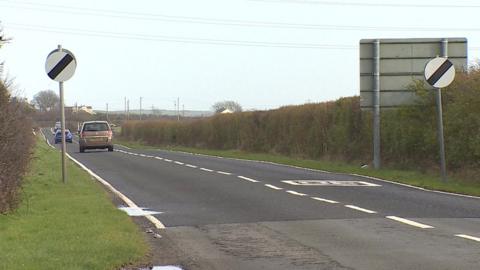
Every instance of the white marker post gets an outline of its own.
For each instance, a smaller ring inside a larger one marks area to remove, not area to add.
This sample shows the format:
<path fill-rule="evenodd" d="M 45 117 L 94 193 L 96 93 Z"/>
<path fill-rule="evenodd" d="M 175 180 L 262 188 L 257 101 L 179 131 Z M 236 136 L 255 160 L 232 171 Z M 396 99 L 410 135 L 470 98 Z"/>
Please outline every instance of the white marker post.
<path fill-rule="evenodd" d="M 445 53 L 446 49 L 443 49 L 444 53 L 444 57 L 438 57 L 433 59 L 428 62 L 425 68 L 425 78 L 427 82 L 431 85 L 436 88 L 436 93 L 438 132 L 439 152 L 440 156 L 441 176 L 442 181 L 447 181 L 446 168 L 446 162 L 444 141 L 443 124 L 442 109 L 441 88 L 448 86 L 454 79 L 455 75 L 455 70 L 454 66 L 447 58 Z"/>
<path fill-rule="evenodd" d="M 62 179 L 63 183 L 66 183 L 66 149 L 65 126 L 64 97 L 63 82 L 71 78 L 75 72 L 76 66 L 76 60 L 73 54 L 69 50 L 62 49 L 61 45 L 58 45 L 58 49 L 51 51 L 47 57 L 45 67 L 46 72 L 49 77 L 53 80 L 59 82 L 60 101 L 61 121 L 62 149 Z"/>

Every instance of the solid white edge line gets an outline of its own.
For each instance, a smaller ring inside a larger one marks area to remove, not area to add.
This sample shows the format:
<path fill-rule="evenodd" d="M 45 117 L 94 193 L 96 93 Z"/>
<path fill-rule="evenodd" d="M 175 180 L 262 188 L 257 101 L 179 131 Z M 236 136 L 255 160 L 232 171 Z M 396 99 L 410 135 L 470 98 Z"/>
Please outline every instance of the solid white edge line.
<path fill-rule="evenodd" d="M 286 191 L 286 192 L 294 195 L 301 196 L 307 196 L 307 194 L 301 193 L 295 191 L 289 190 Z"/>
<path fill-rule="evenodd" d="M 284 189 L 270 184 L 265 184 L 265 186 L 275 190 L 281 190 Z"/>
<path fill-rule="evenodd" d="M 43 130 L 41 130 L 41 132 L 43 136 L 43 137 L 45 140 L 48 146 L 49 146 L 54 149 L 57 149 L 52 145 L 50 144 L 49 140 L 48 140 L 43 132 Z"/>
<path fill-rule="evenodd" d="M 337 201 L 331 200 L 326 199 L 318 197 L 310 197 L 315 200 L 324 202 L 334 204 L 338 203 Z"/>
<path fill-rule="evenodd" d="M 417 227 L 424 229 L 428 229 L 433 228 L 435 227 L 429 225 L 420 223 L 410 220 L 407 219 L 394 216 L 386 216 L 386 218 L 400 222 L 406 224 Z"/>
<path fill-rule="evenodd" d="M 378 212 L 367 209 L 363 208 L 353 205 L 345 205 L 345 207 L 349 208 L 363 212 L 371 214 L 377 213 Z"/>
<path fill-rule="evenodd" d="M 432 190 L 420 187 L 410 185 L 398 182 L 394 182 L 389 180 L 382 179 L 380 178 L 363 175 L 357 174 L 351 173 L 353 174 L 346 174 L 349 175 L 366 178 L 369 179 L 383 182 L 401 186 L 410 188 L 427 192 L 437 193 L 441 194 L 450 195 L 461 197 L 477 199 L 480 199 L 480 196 L 467 195 L 463 194 L 447 192 L 444 191 Z"/>
<path fill-rule="evenodd" d="M 471 236 L 469 235 L 461 234 L 457 234 L 454 236 L 460 237 L 466 239 L 472 240 L 475 241 L 480 242 L 480 238 Z"/>
<path fill-rule="evenodd" d="M 232 173 L 221 171 L 217 171 L 217 173 L 225 175 L 232 175 Z"/>
<path fill-rule="evenodd" d="M 249 181 L 255 183 L 260 181 L 253 179 L 247 177 L 241 176 L 236 176 L 239 178 L 244 180 Z"/>
<path fill-rule="evenodd" d="M 105 186 L 124 201 L 128 206 L 136 208 L 139 208 L 136 204 L 123 194 L 112 186 L 106 181 L 89 169 L 84 165 L 72 157 L 67 153 L 66 152 L 66 156 L 74 162 L 80 167 Z M 159 220 L 153 216 L 149 215 L 146 215 L 148 216 L 144 216 L 158 229 L 165 229 L 165 227 L 163 223 Z M 42 130 L 41 132 L 47 143 L 51 148 L 56 149 L 54 146 L 52 146 L 44 134 Z"/>
<path fill-rule="evenodd" d="M 213 172 L 213 170 L 205 168 L 201 167 L 203 168 L 200 168 L 200 170 L 208 172 Z"/>
<path fill-rule="evenodd" d="M 119 197 L 129 206 L 135 208 L 139 208 L 135 203 L 119 191 L 112 186 L 112 185 L 89 169 L 84 165 L 72 157 L 67 153 L 66 152 L 66 156 L 87 172 L 97 180 L 109 189 L 115 194 Z M 148 216 L 144 216 L 158 229 L 165 229 L 165 227 L 163 223 L 155 217 L 151 215 L 146 215 Z"/>

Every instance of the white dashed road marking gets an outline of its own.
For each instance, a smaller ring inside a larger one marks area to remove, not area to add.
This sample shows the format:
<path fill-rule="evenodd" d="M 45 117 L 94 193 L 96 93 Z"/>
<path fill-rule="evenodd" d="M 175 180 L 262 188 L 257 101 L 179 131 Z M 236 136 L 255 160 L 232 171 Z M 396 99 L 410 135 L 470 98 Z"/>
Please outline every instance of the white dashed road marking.
<path fill-rule="evenodd" d="M 246 177 L 242 176 L 238 176 L 238 178 L 248 181 L 256 183 L 256 182 L 260 182 L 257 180 Z"/>
<path fill-rule="evenodd" d="M 349 208 L 363 212 L 371 214 L 377 213 L 378 212 L 374 211 L 363 208 L 352 205 L 345 205 L 345 207 Z"/>
<path fill-rule="evenodd" d="M 420 223 L 406 219 L 394 216 L 386 216 L 386 218 L 400 222 L 406 224 L 420 228 L 424 229 L 435 228 L 432 226 Z"/>
<path fill-rule="evenodd" d="M 301 193 L 295 191 L 289 190 L 286 191 L 286 192 L 294 195 L 301 196 L 307 196 L 307 194 Z"/>
<path fill-rule="evenodd" d="M 284 189 L 273 185 L 267 184 L 265 184 L 265 186 L 275 190 L 281 190 Z"/>
<path fill-rule="evenodd" d="M 132 148 L 119 144 L 115 144 L 115 145 L 126 148 L 126 149 L 130 149 Z"/>
<path fill-rule="evenodd" d="M 153 158 L 160 160 L 163 160 L 167 162 L 173 162 L 177 164 L 192 168 L 198 168 L 201 170 L 208 172 L 215 172 L 219 174 L 228 175 L 232 175 L 232 173 L 223 171 L 216 171 L 209 169 L 201 167 L 172 160 L 156 156 L 151 156 L 147 155 L 128 152 L 121 150 L 114 150 L 116 151 L 132 155 Z M 386 216 L 386 218 L 400 222 L 408 225 L 413 226 L 424 229 L 429 229 L 435 227 L 425 224 L 424 224 L 396 216 Z M 375 211 L 363 208 L 353 205 L 344 205 L 345 207 L 359 211 L 371 214 L 378 213 Z M 455 234 L 456 237 L 462 238 L 478 242 L 480 242 L 480 238 L 468 235 L 462 234 Z M 309 197 L 314 200 L 332 204 L 340 203 L 336 201 L 318 197 Z M 150 214 L 147 218 L 159 227 L 164 227 L 162 223 L 153 217 Z M 291 190 L 286 190 L 287 193 L 298 196 L 308 196 L 307 194 L 298 192 Z M 261 181 L 250 178 L 243 176 L 236 176 L 239 178 L 251 182 L 256 183 Z M 283 188 L 268 184 L 263 185 L 274 190 L 283 190 Z M 354 181 L 364 186 L 380 186 L 366 182 Z M 320 181 L 309 181 L 305 184 L 313 185 L 312 184 L 311 182 L 315 182 L 314 184 L 323 184 L 324 181 Z M 347 184 L 343 181 L 329 181 L 329 184 L 340 184 L 337 182 L 342 182 L 343 185 Z"/>
<path fill-rule="evenodd" d="M 336 201 L 330 200 L 318 197 L 310 197 L 315 200 L 324 202 L 334 204 L 339 203 Z"/>
<path fill-rule="evenodd" d="M 455 236 L 471 240 L 475 241 L 480 242 L 480 238 L 467 235 L 463 234 L 456 234 Z"/>

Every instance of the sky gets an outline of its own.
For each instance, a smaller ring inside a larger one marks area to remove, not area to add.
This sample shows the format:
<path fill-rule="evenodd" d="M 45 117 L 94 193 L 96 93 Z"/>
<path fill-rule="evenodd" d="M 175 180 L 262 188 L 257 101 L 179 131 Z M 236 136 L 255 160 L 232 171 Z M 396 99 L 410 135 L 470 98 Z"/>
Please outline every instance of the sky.
<path fill-rule="evenodd" d="M 58 83 L 49 79 L 45 72 L 45 61 L 48 54 L 60 44 L 74 54 L 77 60 L 77 68 L 73 77 L 65 83 L 65 105 L 89 105 L 98 110 L 105 110 L 107 102 L 110 110 L 123 110 L 125 96 L 130 102 L 130 110 L 139 109 L 141 96 L 143 108 L 172 109 L 178 97 L 185 110 L 209 110 L 216 101 L 232 100 L 241 104 L 245 110 L 275 109 L 282 106 L 327 101 L 349 96 L 359 95 L 359 40 L 366 38 L 424 38 L 467 37 L 469 61 L 474 62 L 480 57 L 480 3 L 476 0 L 453 1 L 449 0 L 247 0 L 145 0 L 135 1 L 113 0 L 94 1 L 90 0 L 75 1 L 59 0 L 27 1 L 0 0 L 0 23 L 6 36 L 12 38 L 11 42 L 0 49 L 0 61 L 4 61 L 7 77 L 14 78 L 17 92 L 30 100 L 39 91 L 49 89 L 58 92 Z"/>

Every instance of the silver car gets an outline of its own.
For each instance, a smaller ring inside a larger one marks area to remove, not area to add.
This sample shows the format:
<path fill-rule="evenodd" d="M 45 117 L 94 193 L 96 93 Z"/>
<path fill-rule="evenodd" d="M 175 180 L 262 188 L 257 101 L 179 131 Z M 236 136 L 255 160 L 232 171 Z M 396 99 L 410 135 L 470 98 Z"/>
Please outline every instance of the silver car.
<path fill-rule="evenodd" d="M 89 121 L 83 123 L 79 133 L 79 150 L 82 154 L 86 149 L 103 149 L 107 148 L 109 152 L 113 151 L 112 131 L 107 121 Z"/>

